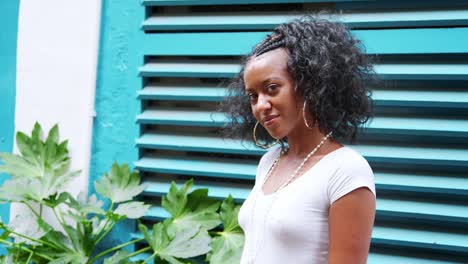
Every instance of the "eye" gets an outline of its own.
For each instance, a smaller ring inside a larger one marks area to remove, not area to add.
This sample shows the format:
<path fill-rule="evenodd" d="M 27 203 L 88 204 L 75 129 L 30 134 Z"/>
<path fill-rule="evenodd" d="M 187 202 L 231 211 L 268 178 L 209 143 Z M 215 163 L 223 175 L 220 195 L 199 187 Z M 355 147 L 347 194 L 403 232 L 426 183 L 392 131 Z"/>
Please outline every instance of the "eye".
<path fill-rule="evenodd" d="M 275 92 L 278 88 L 279 86 L 276 84 L 271 84 L 267 86 L 267 90 L 270 94 L 271 93 Z"/>
<path fill-rule="evenodd" d="M 255 102 L 257 98 L 257 94 L 253 93 L 251 93 L 251 92 L 247 94 L 247 96 L 250 102 Z"/>

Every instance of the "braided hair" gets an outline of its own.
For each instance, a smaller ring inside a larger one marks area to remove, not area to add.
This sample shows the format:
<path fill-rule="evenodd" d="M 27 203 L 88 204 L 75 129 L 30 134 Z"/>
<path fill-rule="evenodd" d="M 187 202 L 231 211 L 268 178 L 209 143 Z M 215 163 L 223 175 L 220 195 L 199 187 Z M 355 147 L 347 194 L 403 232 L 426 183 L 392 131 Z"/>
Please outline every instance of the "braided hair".
<path fill-rule="evenodd" d="M 240 72 L 231 80 L 227 90 L 228 94 L 220 105 L 220 110 L 226 113 L 231 119 L 222 130 L 226 136 L 248 140 L 252 138 L 252 130 L 257 121 L 253 115 L 250 103 L 245 91 L 245 85 L 243 77 L 246 64 L 253 58 L 279 48 L 285 48 L 288 53 L 287 71 L 295 82 L 295 92 L 307 102 L 307 111 L 316 118 L 319 129 L 324 134 L 333 131 L 335 137 L 354 140 L 359 126 L 367 121 L 371 116 L 372 102 L 370 98 L 370 90 L 364 85 L 366 80 L 371 80 L 374 72 L 369 60 L 361 50 L 360 41 L 354 38 L 346 27 L 342 24 L 311 16 L 304 17 L 280 25 L 262 41 L 252 49 L 250 53 L 243 58 Z M 269 143 L 275 140 L 269 135 L 267 131 L 258 127 L 256 136 L 260 140 Z M 287 139 L 282 139 L 283 144 Z"/>

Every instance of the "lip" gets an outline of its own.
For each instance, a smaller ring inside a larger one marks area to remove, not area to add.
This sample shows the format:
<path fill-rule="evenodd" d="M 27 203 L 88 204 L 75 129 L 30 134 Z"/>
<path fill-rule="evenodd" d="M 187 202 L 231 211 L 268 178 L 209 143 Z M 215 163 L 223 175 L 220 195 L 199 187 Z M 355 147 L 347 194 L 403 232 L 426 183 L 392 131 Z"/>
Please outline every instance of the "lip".
<path fill-rule="evenodd" d="M 269 126 L 273 124 L 279 116 L 280 115 L 269 115 L 263 118 L 264 126 Z"/>

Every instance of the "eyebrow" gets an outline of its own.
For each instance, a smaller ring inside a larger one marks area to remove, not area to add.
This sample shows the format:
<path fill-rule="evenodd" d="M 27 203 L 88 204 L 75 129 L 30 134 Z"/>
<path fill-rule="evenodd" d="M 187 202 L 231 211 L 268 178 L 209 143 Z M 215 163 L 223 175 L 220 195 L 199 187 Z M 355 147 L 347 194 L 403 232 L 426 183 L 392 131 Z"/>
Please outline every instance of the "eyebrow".
<path fill-rule="evenodd" d="M 274 77 L 269 77 L 261 82 L 262 86 L 266 85 L 265 84 L 270 82 L 274 80 L 281 80 L 281 78 L 273 76 Z M 247 92 L 255 90 L 256 89 L 248 88 L 246 87 L 245 91 Z"/>

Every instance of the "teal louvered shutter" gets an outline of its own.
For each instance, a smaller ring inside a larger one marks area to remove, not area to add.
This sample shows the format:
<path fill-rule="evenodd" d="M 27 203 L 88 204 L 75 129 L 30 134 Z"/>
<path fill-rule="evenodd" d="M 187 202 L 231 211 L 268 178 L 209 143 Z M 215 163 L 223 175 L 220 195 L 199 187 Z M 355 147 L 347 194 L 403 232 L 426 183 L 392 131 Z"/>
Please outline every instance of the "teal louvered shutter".
<path fill-rule="evenodd" d="M 172 180 L 180 183 L 193 177 L 197 187 L 208 187 L 211 196 L 221 199 L 231 193 L 239 203 L 244 200 L 252 187 L 257 162 L 264 151 L 236 140 L 223 140 L 217 132 L 224 122 L 224 115 L 215 112 L 217 102 L 222 99 L 226 89 L 219 85 L 239 71 L 239 57 L 247 52 L 279 23 L 316 10 L 329 10 L 343 15 L 330 18 L 344 21 L 364 44 L 369 55 L 379 57 L 375 69 L 384 85 L 372 88 L 375 102 L 375 117 L 359 135 L 359 144 L 353 147 L 366 157 L 374 170 L 378 196 L 376 221 L 373 233 L 369 263 L 441 263 L 468 262 L 468 150 L 468 1 L 284 1 L 265 0 L 259 1 L 223 1 L 143 0 L 146 16 L 140 29 L 144 32 L 140 45 L 144 63 L 139 68 L 142 86 L 137 95 L 143 108 L 136 120 L 142 135 L 136 140 L 140 155 L 134 166 L 144 174 L 144 180 L 149 186 L 142 197 L 154 205 L 144 220 L 149 223 L 160 220 L 169 215 L 159 205 L 161 196 L 166 193 Z"/>

